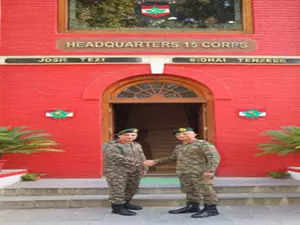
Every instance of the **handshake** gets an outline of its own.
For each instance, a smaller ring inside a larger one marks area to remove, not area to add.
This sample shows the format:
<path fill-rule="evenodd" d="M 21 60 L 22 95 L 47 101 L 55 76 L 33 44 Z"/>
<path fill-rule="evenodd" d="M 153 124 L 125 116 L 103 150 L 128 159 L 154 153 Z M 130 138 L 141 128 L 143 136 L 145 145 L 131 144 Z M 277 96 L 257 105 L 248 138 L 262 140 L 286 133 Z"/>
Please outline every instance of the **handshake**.
<path fill-rule="evenodd" d="M 143 163 L 144 166 L 149 166 L 149 167 L 153 166 L 157 164 L 154 160 L 145 160 Z"/>

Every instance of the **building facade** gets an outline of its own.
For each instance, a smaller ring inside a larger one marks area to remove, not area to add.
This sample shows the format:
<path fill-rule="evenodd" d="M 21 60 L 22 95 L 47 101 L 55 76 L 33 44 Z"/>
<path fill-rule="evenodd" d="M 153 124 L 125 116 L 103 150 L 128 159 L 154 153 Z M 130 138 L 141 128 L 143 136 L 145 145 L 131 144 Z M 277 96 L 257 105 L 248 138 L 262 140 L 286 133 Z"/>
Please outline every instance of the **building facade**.
<path fill-rule="evenodd" d="M 7 156 L 6 168 L 27 168 L 33 172 L 46 173 L 48 177 L 89 178 L 101 177 L 103 162 L 101 144 L 114 138 L 114 134 L 122 128 L 137 127 L 140 131 L 138 140 L 143 146 L 147 159 L 168 156 L 176 143 L 171 133 L 172 129 L 180 127 L 192 127 L 199 133 L 199 137 L 210 141 L 216 145 L 223 159 L 216 175 L 221 176 L 266 176 L 268 171 L 285 169 L 288 165 L 299 164 L 300 157 L 296 155 L 282 157 L 272 156 L 257 157 L 258 145 L 269 140 L 261 134 L 265 131 L 291 125 L 300 125 L 300 105 L 299 101 L 300 77 L 300 2 L 289 0 L 266 1 L 250 0 L 173 0 L 140 1 L 126 0 L 121 1 L 91 0 L 1 0 L 0 75 L 0 126 L 26 126 L 33 129 L 41 129 L 53 135 L 54 139 L 60 143 L 64 153 L 51 153 Z M 174 173 L 174 165 L 164 165 L 155 169 L 152 173 Z"/>

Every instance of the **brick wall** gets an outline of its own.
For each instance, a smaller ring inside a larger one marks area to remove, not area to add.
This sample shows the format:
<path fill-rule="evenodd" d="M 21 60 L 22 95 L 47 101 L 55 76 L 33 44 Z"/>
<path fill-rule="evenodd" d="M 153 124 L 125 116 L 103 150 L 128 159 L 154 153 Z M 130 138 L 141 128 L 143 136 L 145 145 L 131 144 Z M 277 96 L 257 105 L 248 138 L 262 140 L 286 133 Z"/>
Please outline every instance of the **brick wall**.
<path fill-rule="evenodd" d="M 130 77 L 130 73 L 135 74 L 139 71 L 149 71 L 149 65 L 56 65 L 43 66 L 0 66 L 0 125 L 26 125 L 31 128 L 43 129 L 52 134 L 55 139 L 62 144 L 65 153 L 49 153 L 24 156 L 9 156 L 8 168 L 27 168 L 35 172 L 46 172 L 49 177 L 97 177 L 101 175 L 101 121 L 107 118 L 101 118 L 101 101 L 83 100 L 82 96 L 86 88 L 100 76 L 104 86 L 99 91 L 99 97 L 108 85 Z M 222 176 L 264 176 L 269 169 L 281 169 L 291 164 L 299 163 L 299 156 L 290 156 L 279 159 L 275 156 L 255 157 L 257 150 L 257 144 L 267 140 L 259 134 L 266 129 L 276 129 L 284 125 L 300 125 L 299 82 L 300 67 L 296 66 L 198 65 L 166 65 L 166 74 L 185 77 L 204 84 L 216 94 L 221 89 L 227 90 L 230 99 L 216 99 L 214 104 L 216 131 L 216 144 L 222 155 L 222 162 L 218 174 Z M 86 52 L 67 53 L 56 49 L 56 41 L 62 38 L 118 37 L 118 33 L 89 34 L 78 33 L 70 34 L 57 32 L 57 1 L 43 0 L 22 1 L 18 0 L 2 0 L 2 16 L 0 49 L 1 55 L 56 55 L 87 54 Z M 257 50 L 250 53 L 221 52 L 216 53 L 200 52 L 204 55 L 267 55 L 300 56 L 300 1 L 287 0 L 265 1 L 253 0 L 254 34 L 194 34 L 182 33 L 167 36 L 175 38 L 213 38 L 247 38 L 257 41 Z M 267 111 L 267 117 L 251 120 L 238 117 L 238 111 L 253 108 Z M 53 109 L 64 109 L 74 112 L 75 117 L 59 120 L 45 118 L 44 113 Z M 150 35 L 154 38 L 166 38 L 163 34 L 158 33 Z M 128 70 L 127 75 L 118 74 L 118 71 Z M 135 38 L 143 38 L 146 34 L 138 34 Z M 171 54 L 185 55 L 184 51 Z M 123 37 L 132 37 L 132 35 L 123 33 Z M 123 54 L 136 54 L 133 52 L 123 52 Z M 103 54 L 103 52 L 92 53 L 88 54 Z"/>
<path fill-rule="evenodd" d="M 108 38 L 113 37 L 120 37 L 117 32 L 113 33 L 90 34 L 78 33 L 69 34 L 57 32 L 58 28 L 57 19 L 58 5 L 56 0 L 33 0 L 29 1 L 13 0 L 2 0 L 2 24 L 1 28 L 3 31 L 0 49 L 2 55 L 55 54 L 66 54 L 66 52 L 56 49 L 56 40 L 67 37 L 73 38 L 104 37 Z M 276 0 L 276 2 L 269 0 L 260 1 L 254 0 L 252 2 L 253 8 L 254 34 L 208 34 L 210 33 L 191 34 L 187 32 L 182 32 L 172 35 L 168 33 L 168 37 L 189 39 L 194 38 L 251 38 L 257 42 L 257 50 L 249 54 L 258 55 L 300 55 L 300 42 L 299 38 L 300 30 L 299 24 L 300 18 L 300 2 L 291 0 Z M 153 34 L 133 34 L 123 32 L 121 36 L 138 38 L 142 37 L 165 38 L 166 34 L 157 32 Z M 124 52 L 124 54 L 133 54 L 133 52 Z M 226 53 L 227 54 L 239 54 L 237 53 Z M 101 52 L 96 53 L 101 54 Z"/>

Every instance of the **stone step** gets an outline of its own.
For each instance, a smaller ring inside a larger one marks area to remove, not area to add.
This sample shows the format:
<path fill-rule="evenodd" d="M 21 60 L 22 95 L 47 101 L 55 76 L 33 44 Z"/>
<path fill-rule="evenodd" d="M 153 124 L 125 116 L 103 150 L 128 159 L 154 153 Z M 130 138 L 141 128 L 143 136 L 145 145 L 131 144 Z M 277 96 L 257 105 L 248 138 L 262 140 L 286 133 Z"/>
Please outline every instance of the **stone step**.
<path fill-rule="evenodd" d="M 41 208 L 73 208 L 96 207 L 110 207 L 107 195 L 61 195 L 57 196 L 0 196 L 0 209 L 18 209 Z M 277 205 L 300 204 L 300 193 L 234 193 L 224 193 L 222 194 L 218 194 L 220 201 L 220 205 Z M 183 206 L 185 203 L 185 194 L 137 194 L 133 201 L 144 206 L 151 207 L 174 207 Z"/>
<path fill-rule="evenodd" d="M 68 187 L 52 187 L 48 188 L 42 187 L 19 187 L 17 188 L 12 187 L 0 189 L 0 196 L 46 196 L 69 195 L 108 195 L 108 187 L 96 187 L 92 188 L 76 187 L 72 188 Z M 215 186 L 217 193 L 290 193 L 300 193 L 300 185 L 292 185 L 288 186 L 284 185 L 280 186 L 271 186 L 264 185 L 266 186 Z M 181 192 L 179 186 L 175 186 L 173 187 L 142 187 L 138 190 L 140 194 L 180 194 Z"/>
<path fill-rule="evenodd" d="M 103 195 L 108 194 L 107 185 L 105 179 L 43 179 L 32 182 L 20 182 L 14 185 L 0 189 L 0 196 L 40 196 L 47 195 L 45 196 L 62 195 Z M 215 188 L 218 193 L 275 193 L 296 192 L 300 192 L 300 180 L 286 179 L 258 178 L 251 178 L 247 177 L 241 178 L 217 177 L 215 180 Z M 178 180 L 170 177 L 153 178 L 146 177 L 142 179 L 139 194 L 180 194 L 180 185 Z"/>

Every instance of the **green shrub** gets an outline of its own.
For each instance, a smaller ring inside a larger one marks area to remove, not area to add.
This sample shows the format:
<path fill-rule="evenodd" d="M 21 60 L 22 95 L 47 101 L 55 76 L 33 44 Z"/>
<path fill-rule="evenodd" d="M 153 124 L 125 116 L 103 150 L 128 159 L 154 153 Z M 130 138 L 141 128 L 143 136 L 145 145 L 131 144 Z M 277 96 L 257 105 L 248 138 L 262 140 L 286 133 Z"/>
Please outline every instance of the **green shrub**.
<path fill-rule="evenodd" d="M 268 136 L 272 139 L 270 139 L 271 143 L 261 144 L 259 144 L 260 150 L 264 151 L 262 152 L 257 155 L 273 154 L 282 155 L 286 155 L 292 153 L 300 153 L 300 127 L 294 126 L 286 126 L 281 128 L 281 130 L 269 130 L 265 132 L 264 131 L 264 135 Z"/>
<path fill-rule="evenodd" d="M 290 175 L 289 173 L 285 171 L 286 172 L 271 171 L 268 172 L 269 176 L 271 176 L 273 178 L 280 178 L 278 179 L 282 178 L 285 178 L 290 176 Z"/>
<path fill-rule="evenodd" d="M 16 153 L 29 154 L 39 152 L 62 152 L 62 150 L 54 148 L 59 144 L 51 139 L 51 134 L 44 133 L 39 130 L 31 130 L 24 127 L 8 128 L 10 127 L 0 127 L 0 155 Z"/>
<path fill-rule="evenodd" d="M 45 174 L 31 173 L 27 173 L 21 176 L 22 181 L 34 181 L 40 179 L 40 177 L 44 175 Z"/>

